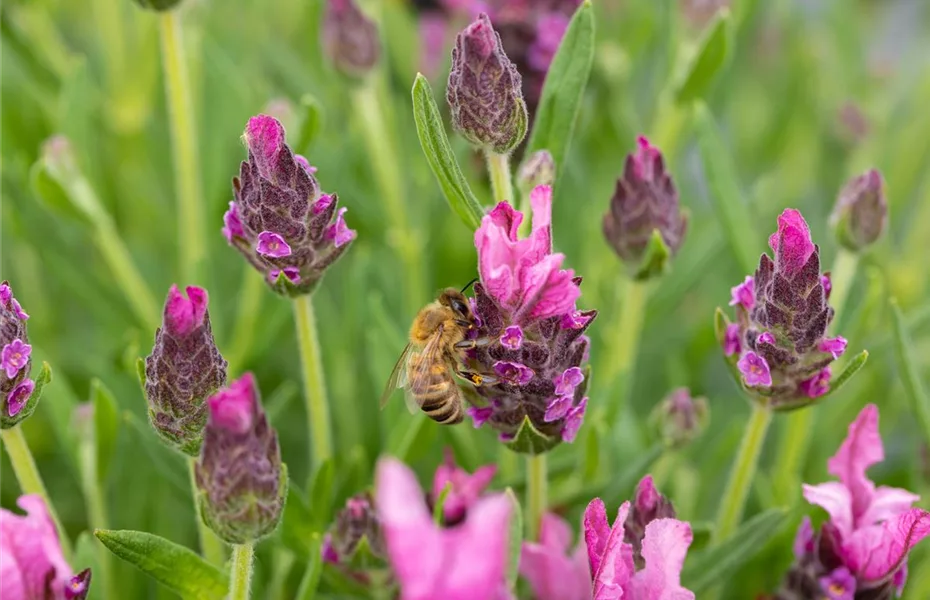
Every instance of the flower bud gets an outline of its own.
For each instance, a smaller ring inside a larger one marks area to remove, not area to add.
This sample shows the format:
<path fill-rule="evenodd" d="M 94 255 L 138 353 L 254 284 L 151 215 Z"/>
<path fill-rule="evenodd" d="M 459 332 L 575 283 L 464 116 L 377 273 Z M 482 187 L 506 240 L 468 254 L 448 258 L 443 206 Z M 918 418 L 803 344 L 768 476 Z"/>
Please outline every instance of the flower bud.
<path fill-rule="evenodd" d="M 0 285 L 0 425 L 4 429 L 12 427 L 32 414 L 40 396 L 36 391 L 36 382 L 30 378 L 32 362 L 32 348 L 28 341 L 26 321 L 29 317 L 15 298 L 8 282 L 4 280 Z"/>
<path fill-rule="evenodd" d="M 708 418 L 708 404 L 704 397 L 692 398 L 690 392 L 687 388 L 679 388 L 667 396 L 655 409 L 652 416 L 653 420 L 657 425 L 661 436 L 666 443 L 673 447 L 682 447 L 687 445 L 702 433 L 706 426 Z"/>
<path fill-rule="evenodd" d="M 323 194 L 306 158 L 294 154 L 285 142 L 285 132 L 279 121 L 269 116 L 261 115 L 250 119 L 244 136 L 248 149 L 248 160 L 241 163 L 240 174 L 233 181 L 235 197 L 224 217 L 223 235 L 258 270 L 264 274 L 269 285 L 277 293 L 291 297 L 313 292 L 327 269 L 349 248 L 357 233 L 347 227 L 344 217 L 346 208 L 337 209 L 338 201 L 336 194 Z"/>
<path fill-rule="evenodd" d="M 615 191 L 611 199 L 609 209 L 603 220 L 604 235 L 635 279 L 642 280 L 659 275 L 666 269 L 669 258 L 675 255 L 681 246 L 687 227 L 687 215 L 680 209 L 678 192 L 666 170 L 661 152 L 644 137 L 639 137 L 637 153 L 627 156 L 623 176 L 617 180 Z"/>
<path fill-rule="evenodd" d="M 170 445 L 188 455 L 195 456 L 199 453 L 207 417 L 206 399 L 226 384 L 227 362 L 218 351 L 213 336 L 207 309 L 208 299 L 207 292 L 201 288 L 191 286 L 186 288 L 187 299 L 174 284 L 170 289 L 164 308 L 163 325 L 156 332 L 152 353 L 145 360 L 145 393 L 148 403 L 150 420 L 157 433 Z"/>
<path fill-rule="evenodd" d="M 181 0 L 134 0 L 136 4 L 137 4 L 144 9 L 160 12 L 171 10 L 180 4 Z"/>
<path fill-rule="evenodd" d="M 857 252 L 874 243 L 881 235 L 886 227 L 888 207 L 886 198 L 884 194 L 882 176 L 877 170 L 873 169 L 850 180 L 841 191 L 830 219 L 830 223 L 840 244 L 852 251 Z"/>
<path fill-rule="evenodd" d="M 676 513 L 671 501 L 658 492 L 650 475 L 646 475 L 637 485 L 633 504 L 623 524 L 624 530 L 624 541 L 633 546 L 635 563 L 638 568 L 643 568 L 642 545 L 647 525 L 655 519 L 675 518 Z"/>
<path fill-rule="evenodd" d="M 362 13 L 354 0 L 327 0 L 325 14 L 323 19 L 321 36 L 324 52 L 340 72 L 351 77 L 364 77 L 376 66 L 380 56 L 380 40 L 376 25 Z"/>
<path fill-rule="evenodd" d="M 533 188 L 541 185 L 546 186 L 552 186 L 554 182 L 556 167 L 554 160 L 550 152 L 546 150 L 541 150 L 534 153 L 524 161 L 518 172 L 517 179 L 518 187 L 523 195 L 527 196 Z"/>
<path fill-rule="evenodd" d="M 338 514 L 335 522 L 330 528 L 324 539 L 322 550 L 323 559 L 334 564 L 350 564 L 356 553 L 364 544 L 372 556 L 382 559 L 386 557 L 380 521 L 374 508 L 372 496 L 366 492 L 349 498 L 344 508 Z"/>
<path fill-rule="evenodd" d="M 287 489 L 286 469 L 281 461 L 277 435 L 268 423 L 260 402 L 259 393 L 252 374 L 247 373 L 209 398 L 207 402 L 209 414 L 200 456 L 195 466 L 195 472 L 199 502 L 204 522 L 222 539 L 232 545 L 253 542 L 271 533 L 281 520 Z"/>
<path fill-rule="evenodd" d="M 500 154 L 507 154 L 523 140 L 527 131 L 528 113 L 521 89 L 521 75 L 504 52 L 499 34 L 494 30 L 487 15 L 482 13 L 474 22 L 458 34 L 452 54 L 452 65 L 447 88 L 447 100 L 451 109 L 453 127 L 477 147 Z"/>

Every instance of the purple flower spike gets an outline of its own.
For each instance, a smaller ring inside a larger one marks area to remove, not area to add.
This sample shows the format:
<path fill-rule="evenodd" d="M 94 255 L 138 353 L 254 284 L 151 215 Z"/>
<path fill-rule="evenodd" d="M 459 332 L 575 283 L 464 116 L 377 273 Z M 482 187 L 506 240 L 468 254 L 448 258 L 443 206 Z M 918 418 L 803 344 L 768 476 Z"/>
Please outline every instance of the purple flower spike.
<path fill-rule="evenodd" d="M 25 368 L 29 361 L 29 357 L 31 353 L 31 345 L 25 343 L 20 339 L 16 338 L 10 343 L 6 344 L 0 352 L 0 366 L 6 373 L 7 378 L 13 379 L 21 369 Z"/>
<path fill-rule="evenodd" d="M 14 417 L 20 413 L 30 398 L 35 389 L 35 383 L 30 379 L 26 379 L 17 385 L 9 394 L 7 398 L 7 412 L 10 417 Z"/>
<path fill-rule="evenodd" d="M 584 416 L 586 409 L 588 398 L 584 397 L 576 406 L 569 410 L 564 419 L 564 424 L 561 437 L 563 442 L 570 443 L 574 441 L 583 422 Z"/>
<path fill-rule="evenodd" d="M 523 332 L 519 325 L 513 325 L 505 328 L 504 332 L 499 339 L 501 345 L 509 350 L 518 350 L 521 348 L 523 340 Z"/>
<path fill-rule="evenodd" d="M 373 499 L 369 493 L 362 493 L 348 498 L 344 508 L 338 513 L 334 522 L 325 536 L 322 550 L 323 559 L 334 564 L 344 565 L 348 568 L 363 540 L 367 542 L 368 549 L 375 558 L 384 559 L 386 555 L 381 525 L 376 512 Z"/>
<path fill-rule="evenodd" d="M 845 567 L 839 567 L 826 576 L 819 579 L 820 587 L 826 600 L 854 600 L 856 589 L 856 577 Z"/>
<path fill-rule="evenodd" d="M 725 337 L 724 350 L 726 356 L 735 355 L 741 353 L 740 332 L 739 324 L 733 323 L 727 326 Z"/>
<path fill-rule="evenodd" d="M 752 309 L 755 303 L 754 296 L 754 281 L 752 276 L 746 276 L 745 280 L 740 284 L 731 289 L 731 300 L 729 303 L 730 306 L 740 305 L 748 311 Z"/>
<path fill-rule="evenodd" d="M 808 226 L 800 212 L 795 209 L 785 209 L 778 219 L 778 230 L 769 239 L 769 245 L 775 253 L 776 259 L 776 269 L 784 271 L 786 275 L 793 275 L 802 269 L 815 250 Z"/>
<path fill-rule="evenodd" d="M 532 380 L 535 374 L 533 370 L 523 364 L 505 361 L 498 361 L 493 366 L 495 372 L 505 381 L 512 385 L 524 386 Z"/>
<path fill-rule="evenodd" d="M 757 386 L 768 387 L 772 385 L 772 379 L 769 367 L 765 359 L 754 352 L 749 351 L 738 361 L 737 366 L 742 374 L 746 385 L 752 387 Z"/>
<path fill-rule="evenodd" d="M 265 231 L 259 234 L 256 247 L 256 251 L 262 255 L 271 258 L 280 258 L 290 256 L 292 252 L 290 247 L 284 239 L 279 235 L 270 231 Z"/>
<path fill-rule="evenodd" d="M 357 234 L 347 226 L 344 218 L 345 208 L 338 209 L 338 200 L 335 194 L 323 194 L 306 159 L 295 155 L 285 142 L 284 127 L 275 119 L 263 114 L 250 119 L 243 137 L 248 148 L 248 160 L 241 163 L 239 175 L 233 181 L 235 199 L 224 216 L 223 235 L 262 275 L 276 293 L 292 297 L 313 292 L 328 268 L 340 258 Z M 278 278 L 283 271 L 287 277 Z"/>
<path fill-rule="evenodd" d="M 321 37 L 324 50 L 328 58 L 340 72 L 351 77 L 363 77 L 372 71 L 378 63 L 381 51 L 379 34 L 375 23 L 365 16 L 359 8 L 355 0 L 327 0 L 326 11 L 323 19 Z"/>
<path fill-rule="evenodd" d="M 845 352 L 847 345 L 847 340 L 841 336 L 838 336 L 834 338 L 825 338 L 818 346 L 819 351 L 830 353 L 835 360 Z"/>

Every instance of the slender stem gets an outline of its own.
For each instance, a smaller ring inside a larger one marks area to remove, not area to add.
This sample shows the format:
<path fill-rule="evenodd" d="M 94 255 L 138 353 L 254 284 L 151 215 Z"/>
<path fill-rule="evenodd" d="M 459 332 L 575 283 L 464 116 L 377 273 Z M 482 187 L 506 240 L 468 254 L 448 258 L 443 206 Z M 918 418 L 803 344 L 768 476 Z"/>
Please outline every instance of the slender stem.
<path fill-rule="evenodd" d="M 249 353 L 252 349 L 257 322 L 259 317 L 265 283 L 260 275 L 250 264 L 246 263 L 238 297 L 238 308 L 232 335 L 228 346 L 230 350 L 225 354 L 229 364 L 229 373 L 236 373 L 240 372 L 242 365 L 249 357 Z"/>
<path fill-rule="evenodd" d="M 832 323 L 839 323 L 853 282 L 858 268 L 858 255 L 840 247 L 830 274 L 832 288 L 829 301 L 835 312 Z"/>
<path fill-rule="evenodd" d="M 201 264 L 205 256 L 202 195 L 199 177 L 200 170 L 196 128 L 179 11 L 165 11 L 160 14 L 160 38 L 170 124 L 177 208 L 181 280 L 190 283 L 197 283 Z"/>
<path fill-rule="evenodd" d="M 248 600 L 250 596 L 250 583 L 252 572 L 252 566 L 254 551 L 253 543 L 246 543 L 244 544 L 238 544 L 233 547 L 233 554 L 231 563 L 230 584 L 230 591 L 229 600 Z"/>
<path fill-rule="evenodd" d="M 98 225 L 94 235 L 94 239 L 100 252 L 114 276 L 116 284 L 122 291 L 130 305 L 139 323 L 153 331 L 159 326 L 161 311 L 135 264 L 121 237 L 111 222 L 107 221 Z"/>
<path fill-rule="evenodd" d="M 0 436 L 7 450 L 16 477 L 23 494 L 31 494 L 38 495 L 42 498 L 59 534 L 59 538 L 63 553 L 67 559 L 71 556 L 71 544 L 48 494 L 31 452 L 22 431 L 21 427 L 17 425 L 9 429 L 0 430 Z"/>
<path fill-rule="evenodd" d="M 527 519 L 526 523 L 527 531 L 527 539 L 537 541 L 542 517 L 546 509 L 547 503 L 547 455 L 544 453 L 527 457 Z"/>
<path fill-rule="evenodd" d="M 89 525 L 91 529 L 109 529 L 108 512 L 106 501 L 106 487 L 105 482 L 100 480 L 97 468 L 97 454 L 93 427 L 88 427 L 88 431 L 81 438 L 79 450 L 81 481 L 85 501 L 87 505 Z M 103 590 L 103 597 L 108 598 L 117 598 L 116 590 L 114 587 L 112 554 L 101 544 L 97 544 L 97 557 L 100 573 L 94 573 L 95 581 L 99 576 L 99 584 Z"/>
<path fill-rule="evenodd" d="M 488 151 L 486 154 L 488 169 L 495 203 L 506 201 L 514 202 L 512 183 L 509 159 L 509 155 L 496 153 Z M 528 206 L 521 206 L 526 215 Z M 528 218 L 523 221 L 529 222 Z"/>
<path fill-rule="evenodd" d="M 223 542 L 204 522 L 201 515 L 200 505 L 198 501 L 198 489 L 196 483 L 195 469 L 196 459 L 191 457 L 188 462 L 191 486 L 194 504 L 197 527 L 201 553 L 206 560 L 210 563 L 217 566 L 222 566 L 225 561 L 225 547 Z"/>
<path fill-rule="evenodd" d="M 725 540 L 732 535 L 741 521 L 751 483 L 756 471 L 760 454 L 772 416 L 771 408 L 755 399 L 750 419 L 747 423 L 743 438 L 735 461 L 731 470 L 729 479 L 717 517 L 714 536 L 716 543 Z"/>
<path fill-rule="evenodd" d="M 321 356 L 311 295 L 302 295 L 293 300 L 297 333 L 305 390 L 305 397 L 312 449 L 311 472 L 315 472 L 324 461 L 332 457 L 333 447 L 330 425 L 329 406 L 327 401 Z"/>
<path fill-rule="evenodd" d="M 619 319 L 612 334 L 614 338 L 607 341 L 610 352 L 605 354 L 609 362 L 603 367 L 604 381 L 610 386 L 614 386 L 619 376 L 619 388 L 614 400 L 608 408 L 608 423 L 614 423 L 621 413 L 632 388 L 635 362 L 638 352 L 647 301 L 649 296 L 649 288 L 647 283 L 633 280 L 624 280 L 620 295 L 622 299 Z"/>

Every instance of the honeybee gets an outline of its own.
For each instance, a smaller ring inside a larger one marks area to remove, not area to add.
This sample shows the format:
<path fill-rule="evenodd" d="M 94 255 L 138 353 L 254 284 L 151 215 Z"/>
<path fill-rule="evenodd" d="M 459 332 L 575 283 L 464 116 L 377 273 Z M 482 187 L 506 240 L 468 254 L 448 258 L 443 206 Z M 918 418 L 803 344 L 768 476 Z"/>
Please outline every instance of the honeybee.
<path fill-rule="evenodd" d="M 465 350 L 480 344 L 480 340 L 468 339 L 468 334 L 477 328 L 476 319 L 463 292 L 452 288 L 447 288 L 441 292 L 437 300 L 422 308 L 415 317 L 409 332 L 409 341 L 395 365 L 380 400 L 382 409 L 396 388 L 404 387 L 409 409 L 414 413 L 418 408 L 440 424 L 456 424 L 464 419 L 464 396 L 452 373 L 477 386 L 494 382 L 496 378 L 465 370 L 462 366 Z"/>

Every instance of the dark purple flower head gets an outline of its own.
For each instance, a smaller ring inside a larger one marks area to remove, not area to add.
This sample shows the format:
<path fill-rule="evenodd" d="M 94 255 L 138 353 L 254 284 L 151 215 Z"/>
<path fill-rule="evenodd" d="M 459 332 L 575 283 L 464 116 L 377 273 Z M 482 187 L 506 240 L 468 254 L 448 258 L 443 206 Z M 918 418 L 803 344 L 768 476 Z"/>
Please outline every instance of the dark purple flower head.
<path fill-rule="evenodd" d="M 321 552 L 325 561 L 335 564 L 350 564 L 364 540 L 368 552 L 375 558 L 384 559 L 386 555 L 380 521 L 374 507 L 373 499 L 369 493 L 363 493 L 348 498 L 344 507 L 338 514 L 335 521 L 325 536 Z"/>
<path fill-rule="evenodd" d="M 250 119 L 244 136 L 248 149 L 248 160 L 241 163 L 239 177 L 233 179 L 235 197 L 224 217 L 223 234 L 267 280 L 271 288 L 282 295 L 295 296 L 312 292 L 326 271 L 348 248 L 356 233 L 348 228 L 344 219 L 345 208 L 337 209 L 338 200 L 335 194 L 322 194 L 307 159 L 293 153 L 285 142 L 285 132 L 280 122 L 270 116 L 260 115 Z"/>
<path fill-rule="evenodd" d="M 354 77 L 363 77 L 372 71 L 379 60 L 381 49 L 379 34 L 375 23 L 364 15 L 357 5 L 356 0 L 327 0 L 321 35 L 324 51 L 329 59 L 343 74 Z"/>
<path fill-rule="evenodd" d="M 493 28 L 487 14 L 481 14 L 475 21 L 458 34 L 452 54 L 452 64 L 446 95 L 451 110 L 452 122 L 455 129 L 477 147 L 501 154 L 509 154 L 525 137 L 528 119 L 527 110 L 521 91 L 521 75 L 504 52 L 499 35 Z"/>
<path fill-rule="evenodd" d="M 763 254 L 755 274 L 733 289 L 731 305 L 735 305 L 736 321 L 728 324 L 722 342 L 727 359 L 738 371 L 746 388 L 757 397 L 766 398 L 775 410 L 788 410 L 807 405 L 830 390 L 830 373 L 829 365 L 845 351 L 847 343 L 843 337 L 825 338 L 826 330 L 833 317 L 833 309 L 829 306 L 824 285 L 828 280 L 820 271 L 819 249 L 813 242 L 806 222 L 797 210 L 787 209 L 778 217 L 778 230 L 768 240 L 776 258 Z"/>
<path fill-rule="evenodd" d="M 0 426 L 5 429 L 15 425 L 31 415 L 38 401 L 38 395 L 34 394 L 35 382 L 30 378 L 32 362 L 32 348 L 28 341 L 26 322 L 29 317 L 16 299 L 8 282 L 4 280 L 0 285 Z"/>
<path fill-rule="evenodd" d="M 208 399 L 209 415 L 200 456 L 195 466 L 195 472 L 199 501 L 204 521 L 225 541 L 232 544 L 253 542 L 271 533 L 276 527 L 282 516 L 287 484 L 286 470 L 281 460 L 276 431 L 270 427 L 260 402 L 258 389 L 251 373 L 247 373 Z"/>
<path fill-rule="evenodd" d="M 840 243 L 851 251 L 858 252 L 873 244 L 881 235 L 886 227 L 887 222 L 888 204 L 884 193 L 882 176 L 877 170 L 873 169 L 850 180 L 841 191 L 831 217 L 830 222 Z"/>
<path fill-rule="evenodd" d="M 709 413 L 708 404 L 704 397 L 692 398 L 688 388 L 679 388 L 670 393 L 654 410 L 652 418 L 657 425 L 662 439 L 671 446 L 679 448 L 687 445 L 702 433 L 707 424 Z"/>
<path fill-rule="evenodd" d="M 676 254 L 682 244 L 687 226 L 687 215 L 680 209 L 678 192 L 666 170 L 661 152 L 644 137 L 639 137 L 637 153 L 627 156 L 623 176 L 617 180 L 615 191 L 603 220 L 603 231 L 607 240 L 627 267 L 632 277 L 642 280 L 661 274 L 667 266 L 668 259 Z"/>
<path fill-rule="evenodd" d="M 163 326 L 156 331 L 153 351 L 145 360 L 145 392 L 149 408 L 149 418 L 155 430 L 168 444 L 186 454 L 195 456 L 199 453 L 207 418 L 206 399 L 226 384 L 227 363 L 215 345 L 207 307 L 209 297 L 204 289 L 192 286 L 186 288 L 187 298 L 174 284 L 169 291 L 164 310 Z"/>
<path fill-rule="evenodd" d="M 676 513 L 671 501 L 658 492 L 650 475 L 646 475 L 639 483 L 636 489 L 633 503 L 623 525 L 624 529 L 624 541 L 633 547 L 634 562 L 639 569 L 643 568 L 644 564 L 642 556 L 642 544 L 647 525 L 655 519 L 670 518 L 675 518 Z"/>
<path fill-rule="evenodd" d="M 551 188 L 539 185 L 530 195 L 533 217 L 532 230 L 527 238 L 519 239 L 517 233 L 524 215 L 503 202 L 485 216 L 475 236 L 481 282 L 474 286 L 475 300 L 474 312 L 479 321 L 476 347 L 470 351 L 466 365 L 468 369 L 487 377 L 487 382 L 474 388 L 480 397 L 468 411 L 477 427 L 487 423 L 499 431 L 502 439 L 517 451 L 536 453 L 547 450 L 562 441 L 573 441 L 583 420 L 587 404 L 584 364 L 589 342 L 584 334 L 597 312 L 576 310 L 576 302 L 580 295 L 580 280 L 573 271 L 561 269 L 565 256 L 552 252 L 551 209 Z"/>

